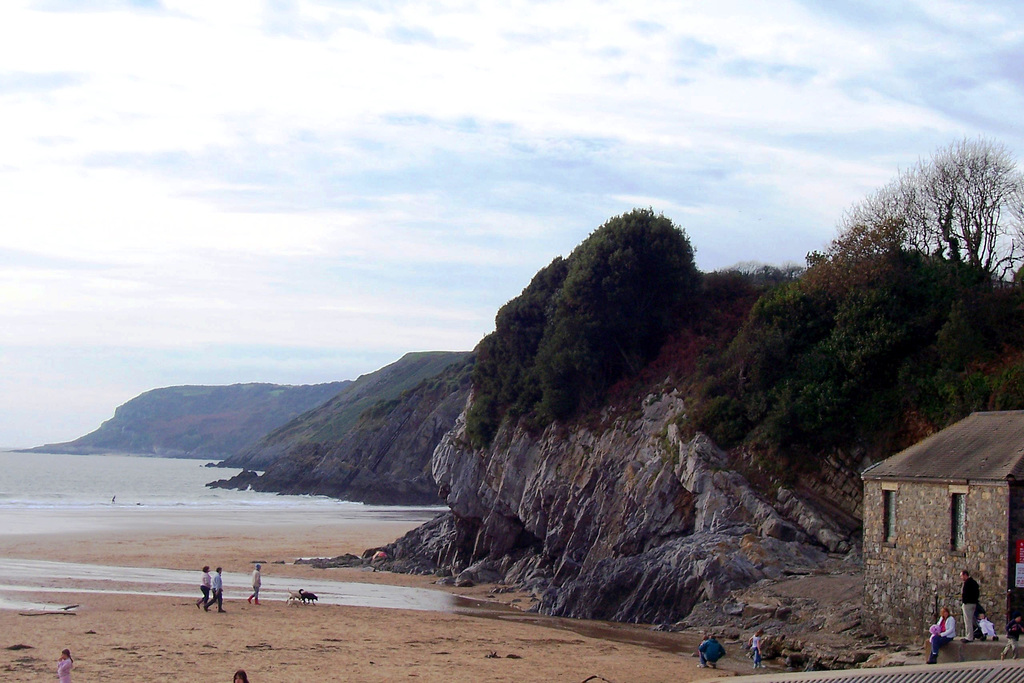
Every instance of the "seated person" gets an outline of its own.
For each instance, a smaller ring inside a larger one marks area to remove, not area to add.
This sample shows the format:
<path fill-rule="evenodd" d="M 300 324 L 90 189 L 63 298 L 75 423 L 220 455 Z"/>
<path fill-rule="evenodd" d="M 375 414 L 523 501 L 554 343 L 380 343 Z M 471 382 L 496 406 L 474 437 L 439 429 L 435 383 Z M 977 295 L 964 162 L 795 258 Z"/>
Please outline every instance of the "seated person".
<path fill-rule="evenodd" d="M 955 638 L 956 630 L 955 619 L 951 616 L 948 608 L 944 607 L 940 610 L 940 617 L 936 624 L 930 628 L 931 638 L 930 636 L 931 652 L 930 656 L 927 662 L 929 664 L 936 664 L 939 649 L 946 644 Z"/>
<path fill-rule="evenodd" d="M 716 669 L 716 662 L 726 654 L 724 648 L 715 638 L 712 634 L 706 634 L 705 640 L 700 645 L 698 649 L 698 653 L 700 661 L 699 666 L 703 667 L 709 666 Z"/>
<path fill-rule="evenodd" d="M 998 640 L 993 623 L 988 619 L 984 610 L 980 610 L 977 615 L 976 623 L 977 622 L 975 638 L 984 641 L 990 638 L 994 640 Z"/>

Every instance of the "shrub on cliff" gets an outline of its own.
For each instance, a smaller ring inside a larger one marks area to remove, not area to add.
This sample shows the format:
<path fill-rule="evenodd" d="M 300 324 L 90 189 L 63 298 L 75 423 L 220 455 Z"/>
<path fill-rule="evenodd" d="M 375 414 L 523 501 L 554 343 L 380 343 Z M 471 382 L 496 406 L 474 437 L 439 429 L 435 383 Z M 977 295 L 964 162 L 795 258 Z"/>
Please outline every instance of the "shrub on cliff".
<path fill-rule="evenodd" d="M 853 225 L 823 253 L 811 254 L 804 278 L 768 291 L 757 303 L 739 333 L 725 351 L 707 357 L 701 369 L 701 388 L 690 413 L 692 426 L 709 434 L 725 447 L 747 444 L 764 453 L 805 454 L 804 462 L 814 462 L 818 452 L 864 444 L 877 456 L 907 444 L 898 442 L 907 415 L 916 415 L 940 428 L 974 410 L 1024 407 L 1016 362 L 1007 367 L 1001 358 L 1014 358 L 1024 346 L 1018 294 L 995 286 L 985 268 L 907 248 L 902 222 L 889 221 L 873 226 Z"/>
<path fill-rule="evenodd" d="M 520 296 L 506 304 L 497 314 L 495 331 L 481 342 L 474 377 L 475 401 L 468 414 L 467 431 L 476 445 L 488 444 L 505 415 L 528 416 L 537 427 L 575 414 L 579 409 L 599 406 L 609 387 L 626 374 L 637 372 L 656 355 L 668 332 L 672 330 L 685 303 L 698 290 L 699 276 L 694 263 L 693 250 L 684 231 L 665 217 L 640 208 L 607 221 L 565 259 L 557 259 L 537 274 Z"/>

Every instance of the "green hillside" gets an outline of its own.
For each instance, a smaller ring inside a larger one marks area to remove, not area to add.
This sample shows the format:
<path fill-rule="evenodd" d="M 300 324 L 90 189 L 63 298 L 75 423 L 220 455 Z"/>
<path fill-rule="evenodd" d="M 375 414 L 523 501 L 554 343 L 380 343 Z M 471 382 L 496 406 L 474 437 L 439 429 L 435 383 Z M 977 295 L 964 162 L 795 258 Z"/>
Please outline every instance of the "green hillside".
<path fill-rule="evenodd" d="M 380 402 L 396 399 L 405 391 L 417 386 L 422 381 L 439 375 L 450 365 L 468 357 L 469 352 L 416 352 L 407 354 L 397 361 L 374 372 L 359 377 L 326 403 L 292 420 L 267 434 L 258 442 L 236 453 L 224 461 L 225 466 L 263 469 L 295 447 L 311 443 L 332 443 L 342 440 L 352 429 L 365 411 Z"/>
<path fill-rule="evenodd" d="M 117 408 L 113 417 L 92 433 L 67 443 L 51 444 L 34 449 L 49 452 L 80 454 L 114 452 L 148 455 L 218 459 L 237 451 L 293 418 L 323 403 L 344 389 L 350 382 L 335 382 L 315 385 L 291 386 L 257 383 L 222 386 L 181 386 L 156 389 L 146 392 Z"/>

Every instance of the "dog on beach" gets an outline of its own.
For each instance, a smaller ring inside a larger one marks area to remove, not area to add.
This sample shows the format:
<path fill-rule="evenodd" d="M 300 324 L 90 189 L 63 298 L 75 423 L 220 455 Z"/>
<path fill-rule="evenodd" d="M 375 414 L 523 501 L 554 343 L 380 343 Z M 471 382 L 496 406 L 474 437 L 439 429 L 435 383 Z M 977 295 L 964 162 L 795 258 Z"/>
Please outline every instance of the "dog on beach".
<path fill-rule="evenodd" d="M 285 603 L 295 603 L 310 604 L 315 603 L 318 599 L 316 594 L 300 589 L 296 591 L 289 591 L 289 595 Z"/>

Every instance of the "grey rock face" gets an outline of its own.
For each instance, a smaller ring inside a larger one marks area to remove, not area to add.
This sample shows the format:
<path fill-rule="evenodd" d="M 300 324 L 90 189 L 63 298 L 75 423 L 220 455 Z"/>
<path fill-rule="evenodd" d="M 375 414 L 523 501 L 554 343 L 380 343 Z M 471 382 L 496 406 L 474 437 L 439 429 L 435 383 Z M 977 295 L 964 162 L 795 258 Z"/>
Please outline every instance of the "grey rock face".
<path fill-rule="evenodd" d="M 456 524 L 453 515 L 449 512 L 439 515 L 425 524 L 409 532 L 401 538 L 384 548 L 388 558 L 379 566 L 383 569 L 404 573 L 417 574 L 439 573 L 451 577 L 451 572 L 440 568 L 442 558 L 447 556 L 456 538 Z"/>
<path fill-rule="evenodd" d="M 640 555 L 607 559 L 563 585 L 560 590 L 547 593 L 542 603 L 542 611 L 563 616 L 646 623 L 670 623 L 689 613 L 695 605 L 706 600 L 721 601 L 733 592 L 769 576 L 781 574 L 783 567 L 793 562 L 808 566 L 821 560 L 823 553 L 803 544 L 783 542 L 749 533 L 742 535 L 727 530 L 720 532 L 703 532 L 672 540 Z"/>
<path fill-rule="evenodd" d="M 435 562 L 457 574 L 484 561 L 507 581 L 529 586 L 541 594 L 541 611 L 554 615 L 640 622 L 675 621 L 685 616 L 700 600 L 721 600 L 730 592 L 795 567 L 810 570 L 824 559 L 826 551 L 841 551 L 848 542 L 845 534 L 795 491 L 785 491 L 782 502 L 766 498 L 741 475 L 728 469 L 727 456 L 702 434 L 685 441 L 674 422 L 684 408 L 681 398 L 671 394 L 645 398 L 639 416 L 618 419 L 602 428 L 552 426 L 536 437 L 513 425 L 504 425 L 489 449 L 477 450 L 466 445 L 464 413 L 434 451 L 431 472 L 451 510 L 452 528 Z"/>

